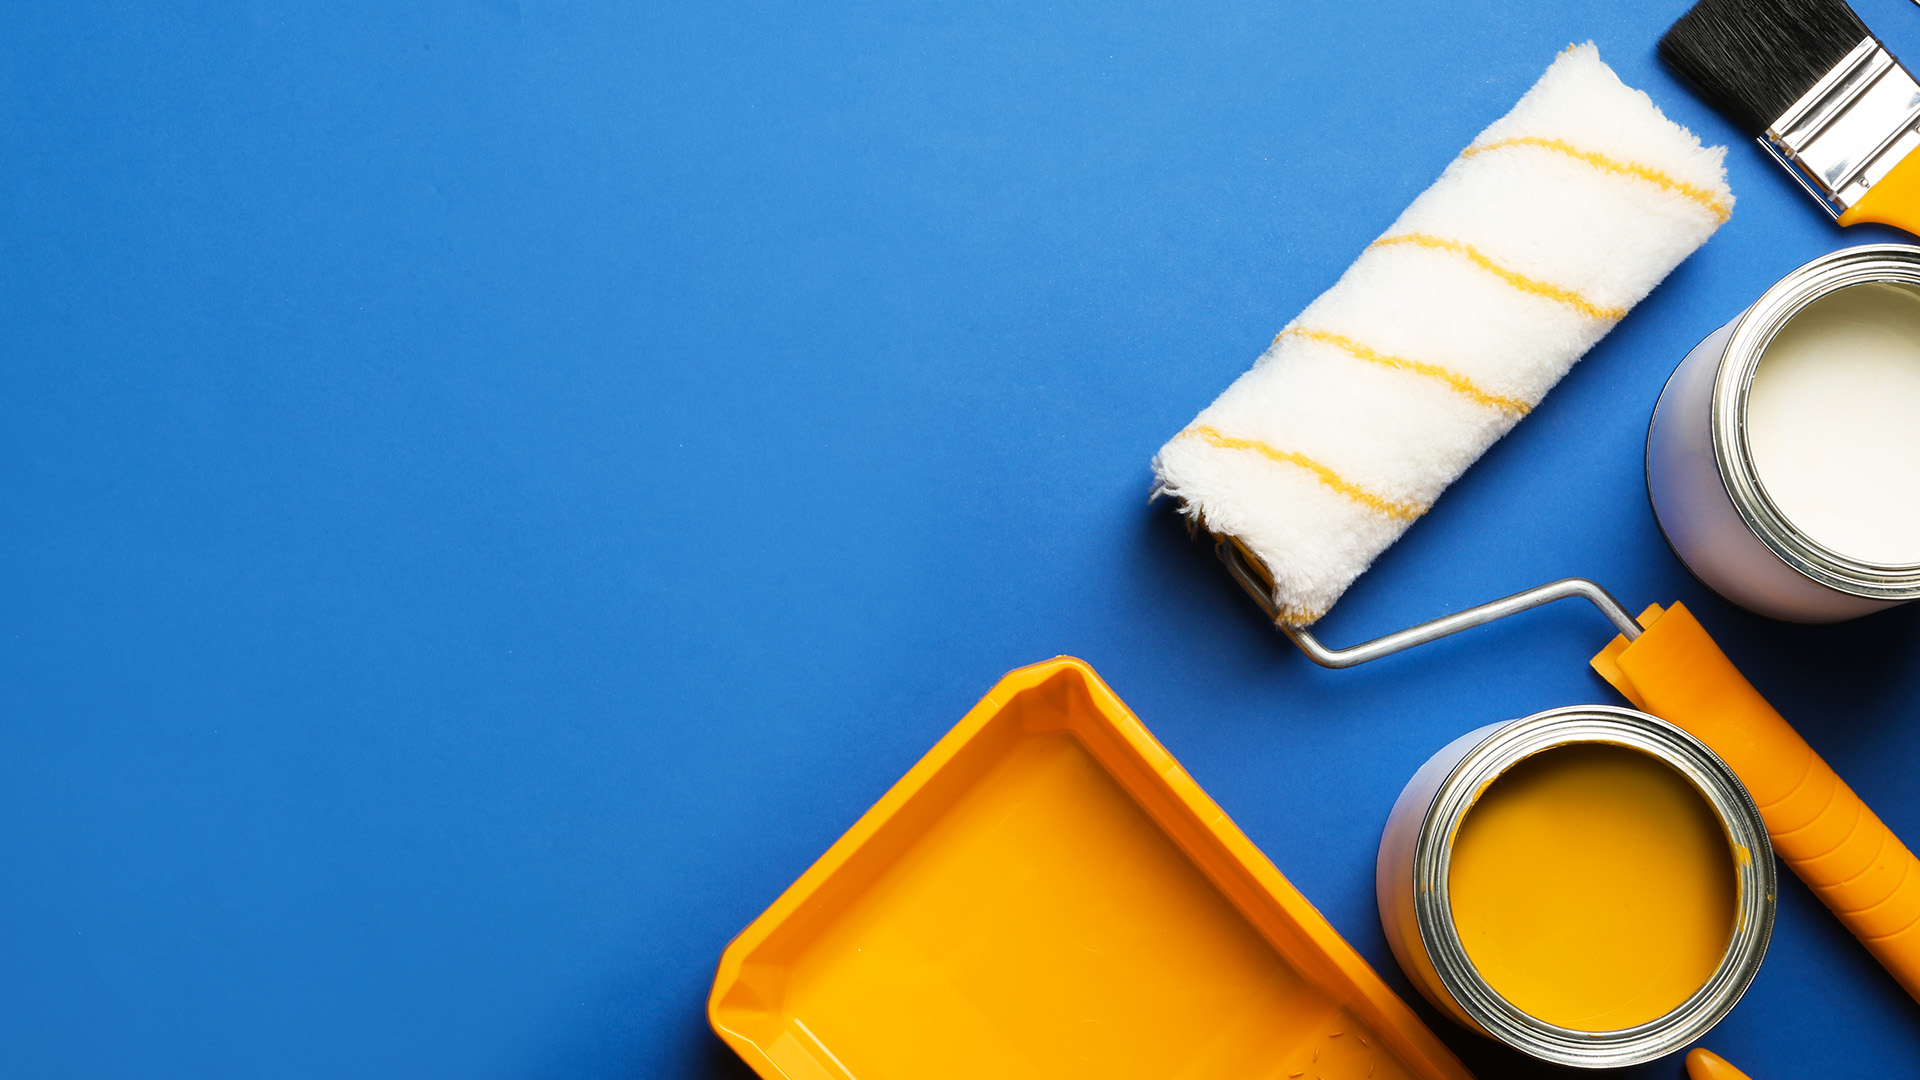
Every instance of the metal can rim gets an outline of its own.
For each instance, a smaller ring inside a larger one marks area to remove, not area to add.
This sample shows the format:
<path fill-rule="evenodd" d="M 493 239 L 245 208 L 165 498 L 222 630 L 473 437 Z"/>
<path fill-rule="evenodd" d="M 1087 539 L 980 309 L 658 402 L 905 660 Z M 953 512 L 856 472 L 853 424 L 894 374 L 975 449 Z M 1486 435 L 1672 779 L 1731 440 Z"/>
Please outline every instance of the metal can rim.
<path fill-rule="evenodd" d="M 1445 991 L 1478 1027 L 1501 1041 L 1543 1060 L 1583 1068 L 1616 1068 L 1645 1062 L 1686 1047 L 1712 1027 L 1732 1009 L 1755 977 L 1770 941 L 1778 882 L 1768 834 L 1753 799 L 1729 767 L 1699 740 L 1672 724 L 1647 714 L 1611 706 L 1579 706 L 1550 710 L 1504 724 L 1468 751 L 1440 784 L 1423 817 L 1415 846 L 1413 873 L 1415 919 L 1424 948 Z M 1448 886 L 1452 842 L 1462 820 L 1487 784 L 1523 759 L 1552 748 L 1577 743 L 1607 743 L 1645 752 L 1690 780 L 1723 824 L 1735 857 L 1738 892 L 1735 927 L 1719 968 L 1687 1001 L 1664 1016 L 1630 1028 L 1601 1032 L 1563 1028 L 1524 1013 L 1492 988 L 1470 962 L 1452 918 Z"/>
<path fill-rule="evenodd" d="M 1823 545 L 1793 524 L 1770 498 L 1758 476 L 1749 445 L 1746 420 L 1750 387 L 1764 352 L 1785 325 L 1811 303 L 1847 287 L 1877 283 L 1903 285 L 1920 289 L 1920 245 L 1876 244 L 1845 248 L 1809 261 L 1780 279 L 1737 319 L 1720 361 L 1713 391 L 1711 411 L 1711 440 L 1722 481 L 1733 505 L 1750 530 L 1775 555 L 1800 574 L 1829 588 L 1855 596 L 1894 601 L 1920 599 L 1920 564 L 1886 564 L 1854 558 Z"/>

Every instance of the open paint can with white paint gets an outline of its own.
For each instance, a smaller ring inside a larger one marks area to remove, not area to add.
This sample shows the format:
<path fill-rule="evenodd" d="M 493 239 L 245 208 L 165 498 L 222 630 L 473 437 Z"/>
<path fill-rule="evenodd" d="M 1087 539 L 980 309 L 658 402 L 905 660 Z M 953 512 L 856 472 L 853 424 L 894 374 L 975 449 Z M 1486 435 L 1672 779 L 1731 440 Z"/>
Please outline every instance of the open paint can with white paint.
<path fill-rule="evenodd" d="M 1889 244 L 1848 248 L 1808 262 L 1779 281 L 1738 317 L 1709 336 L 1682 361 L 1659 398 L 1650 426 L 1647 450 L 1648 488 L 1658 522 L 1672 547 L 1695 576 L 1724 597 L 1752 611 L 1783 620 L 1812 623 L 1844 620 L 1920 598 L 1920 247 Z"/>

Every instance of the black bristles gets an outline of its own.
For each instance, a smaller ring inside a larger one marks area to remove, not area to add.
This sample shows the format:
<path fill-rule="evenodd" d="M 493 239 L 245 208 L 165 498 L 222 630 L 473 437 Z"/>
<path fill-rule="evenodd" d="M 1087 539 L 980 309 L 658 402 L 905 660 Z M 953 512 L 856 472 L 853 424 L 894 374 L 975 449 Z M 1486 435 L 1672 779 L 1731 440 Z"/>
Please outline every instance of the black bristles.
<path fill-rule="evenodd" d="M 1844 0 L 1701 0 L 1663 35 L 1658 45 L 1661 57 L 1722 111 L 1751 134 L 1760 135 L 1871 33 Z"/>

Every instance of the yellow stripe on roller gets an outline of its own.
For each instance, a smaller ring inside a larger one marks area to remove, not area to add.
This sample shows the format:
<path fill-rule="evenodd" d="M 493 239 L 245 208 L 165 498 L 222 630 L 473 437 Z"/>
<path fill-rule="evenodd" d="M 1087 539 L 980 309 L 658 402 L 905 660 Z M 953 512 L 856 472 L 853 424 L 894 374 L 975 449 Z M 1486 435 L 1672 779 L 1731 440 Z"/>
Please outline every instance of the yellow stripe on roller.
<path fill-rule="evenodd" d="M 1729 221 L 1731 206 L 1714 192 L 1679 180 L 1653 168 L 1635 163 L 1619 161 L 1597 152 L 1584 150 L 1562 140 L 1539 137 L 1517 137 L 1469 147 L 1460 154 L 1461 158 L 1469 158 L 1498 149 L 1522 146 L 1544 149 L 1566 155 L 1604 171 L 1645 181 L 1695 202 L 1710 211 L 1722 223 Z"/>
<path fill-rule="evenodd" d="M 1313 609 L 1295 608 L 1283 608 L 1280 612 L 1280 621 L 1291 627 L 1304 628 L 1324 617 L 1330 608 Z"/>
<path fill-rule="evenodd" d="M 1193 436 L 1219 448 L 1255 452 L 1273 461 L 1297 466 L 1310 472 L 1322 483 L 1354 501 L 1388 517 L 1410 521 L 1424 513 L 1427 507 L 1392 501 L 1347 480 L 1328 467 L 1302 454 L 1277 449 L 1261 441 L 1228 436 L 1209 425 L 1194 425 L 1175 437 Z"/>
<path fill-rule="evenodd" d="M 1254 573 L 1256 581 L 1269 595 L 1273 595 L 1274 581 L 1270 568 L 1238 537 L 1224 535 L 1219 538 L 1237 549 Z M 1273 598 L 1277 611 L 1276 621 L 1292 627 L 1305 627 L 1323 617 L 1330 608 L 1324 607 L 1313 609 L 1296 606 L 1288 606 L 1275 594 Z"/>
<path fill-rule="evenodd" d="M 1381 238 L 1373 242 L 1370 247 L 1409 245 L 1456 254 L 1493 274 L 1518 290 L 1558 302 L 1596 319 L 1614 321 L 1624 318 L 1627 313 L 1626 309 L 1596 305 L 1576 291 L 1530 278 L 1503 266 L 1470 244 L 1422 233 L 1405 233 Z"/>
<path fill-rule="evenodd" d="M 1530 404 L 1520 399 L 1494 394 L 1483 389 L 1467 377 L 1441 366 L 1380 353 L 1350 337 L 1326 331 L 1292 326 L 1275 336 L 1275 343 L 1284 337 L 1293 336 L 1334 346 L 1361 360 L 1391 368 L 1410 371 L 1439 381 L 1478 404 L 1520 416 L 1526 415 L 1530 410 Z"/>

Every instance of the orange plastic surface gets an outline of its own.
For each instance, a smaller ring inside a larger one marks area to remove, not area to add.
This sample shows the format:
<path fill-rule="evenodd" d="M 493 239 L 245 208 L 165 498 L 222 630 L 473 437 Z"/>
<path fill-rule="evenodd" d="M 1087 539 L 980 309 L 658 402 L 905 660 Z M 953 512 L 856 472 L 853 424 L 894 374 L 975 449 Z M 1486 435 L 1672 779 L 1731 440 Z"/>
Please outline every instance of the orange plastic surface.
<path fill-rule="evenodd" d="M 714 1030 L 766 1080 L 912 1080 L 1124 1077 L 1256 1080 L 1468 1079 L 1467 1071 L 1192 780 L 1085 664 L 1064 657 L 1012 672 L 724 952 L 708 1004 Z"/>
<path fill-rule="evenodd" d="M 1749 1080 L 1746 1074 L 1737 1069 L 1717 1055 L 1702 1048 L 1695 1048 L 1689 1052 L 1685 1060 L 1689 1080 Z"/>
<path fill-rule="evenodd" d="M 1859 201 L 1839 218 L 1839 224 L 1846 226 L 1867 222 L 1887 224 L 1920 236 L 1920 150 L 1908 154 L 1885 176 L 1875 183 Z"/>
<path fill-rule="evenodd" d="M 1646 631 L 1630 644 L 1618 636 L 1593 662 L 1594 667 L 1637 706 L 1690 731 L 1723 759 L 1746 785 L 1765 820 L 1775 851 L 1908 991 L 1920 999 L 1920 861 L 1735 669 L 1683 604 L 1664 610 L 1653 606 L 1639 618 Z"/>

